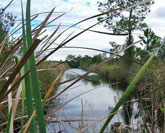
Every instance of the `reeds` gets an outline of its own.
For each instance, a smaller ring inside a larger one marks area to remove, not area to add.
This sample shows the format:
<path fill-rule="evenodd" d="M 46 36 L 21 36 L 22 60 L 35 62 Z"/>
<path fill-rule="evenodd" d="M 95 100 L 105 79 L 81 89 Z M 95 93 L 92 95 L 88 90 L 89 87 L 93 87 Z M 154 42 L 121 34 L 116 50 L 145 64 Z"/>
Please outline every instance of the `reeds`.
<path fill-rule="evenodd" d="M 123 95 L 122 96 L 117 104 L 114 108 L 111 113 L 113 114 L 111 115 L 110 115 L 104 124 L 101 130 L 100 129 L 100 133 L 103 133 L 105 129 L 108 125 L 114 116 L 116 112 L 117 112 L 120 107 L 126 100 L 131 94 L 131 93 L 142 76 L 145 72 L 147 68 L 150 64 L 153 59 L 162 46 L 158 48 L 155 52 L 147 61 L 140 70 L 134 78 L 130 84 L 127 88 Z"/>
<path fill-rule="evenodd" d="M 21 126 L 20 131 L 23 132 L 28 132 L 28 130 L 32 133 L 37 131 L 45 133 L 47 121 L 45 121 L 45 118 L 49 118 L 49 116 L 62 108 L 74 99 L 88 92 L 86 92 L 75 97 L 60 106 L 52 111 L 45 115 L 43 111 L 46 103 L 54 98 L 59 96 L 79 81 L 87 76 L 87 75 L 111 60 L 120 53 L 126 50 L 141 41 L 138 41 L 122 50 L 114 54 L 109 58 L 94 66 L 90 68 L 88 72 L 76 79 L 69 85 L 62 91 L 54 96 L 50 97 L 53 90 L 58 85 L 64 84 L 65 82 L 61 83 L 57 84 L 57 82 L 60 78 L 62 74 L 62 70 L 59 74 L 53 81 L 50 86 L 47 90 L 48 90 L 43 99 L 41 97 L 41 92 L 40 87 L 38 81 L 37 66 L 44 61 L 50 56 L 74 39 L 87 31 L 96 32 L 100 34 L 114 35 L 112 34 L 99 31 L 89 30 L 93 27 L 99 24 L 101 22 L 98 22 L 76 34 L 73 37 L 71 32 L 58 46 L 53 49 L 48 48 L 53 45 L 57 39 L 59 39 L 63 34 L 76 25 L 88 20 L 113 12 L 114 11 L 110 11 L 93 16 L 85 19 L 66 29 L 59 34 L 57 34 L 61 26 L 61 24 L 57 26 L 54 31 L 50 36 L 45 36 L 41 39 L 37 38 L 44 33 L 44 28 L 49 27 L 51 23 L 64 15 L 66 13 L 63 13 L 56 18 L 49 22 L 48 21 L 54 11 L 54 9 L 50 12 L 42 23 L 38 26 L 33 29 L 32 30 L 31 21 L 36 18 L 31 16 L 31 1 L 27 0 L 26 11 L 26 18 L 24 18 L 23 4 L 21 9 L 22 15 L 22 20 L 20 24 L 16 26 L 14 30 L 10 34 L 6 36 L 0 46 L 0 56 L 1 56 L 8 37 L 12 35 L 18 31 L 18 30 L 22 29 L 22 33 L 14 42 L 12 47 L 7 56 L 6 55 L 0 65 L 0 79 L 2 83 L 0 87 L 0 112 L 5 109 L 7 97 L 10 92 L 19 92 L 19 86 L 21 86 L 22 98 Z M 148 60 L 142 67 L 128 87 L 123 95 L 113 110 L 100 131 L 102 133 L 106 128 L 122 104 L 126 101 L 127 97 L 131 95 L 131 93 L 142 76 L 145 72 L 147 68 L 160 48 L 148 59 Z M 18 110 L 17 105 L 13 102 L 9 112 L 7 123 L 3 124 L 0 124 L 4 127 L 6 132 L 9 133 L 10 129 L 11 120 L 15 121 L 16 118 L 12 116 Z M 13 53 L 15 53 L 19 47 L 23 47 L 23 55 L 19 61 L 11 60 L 9 59 L 13 58 Z M 92 125 L 84 128 L 83 119 L 83 102 L 82 105 L 81 131 L 84 131 Z M 39 45 L 42 46 L 40 50 L 37 55 L 34 52 Z M 20 97 L 12 96 L 18 105 Z M 123 10 L 123 11 L 145 3 L 143 2 Z M 43 57 L 38 61 L 34 60 L 36 56 L 38 57 Z M 9 76 L 8 80 L 4 80 L 6 76 Z M 25 120 L 25 114 L 27 112 L 27 117 Z M 99 50 L 100 52 L 104 52 L 103 50 Z M 101 120 L 96 122 L 96 124 L 101 121 Z M 99 49 L 92 49 L 97 51 Z M 66 81 L 66 82 L 70 82 L 72 80 Z M 92 48 L 83 48 L 86 49 L 90 49 Z M 126 36 L 127 34 L 121 34 Z M 82 48 L 81 46 L 76 48 Z M 37 13 L 36 17 L 39 15 Z M 161 109 L 164 110 L 164 107 Z M 148 2 L 148 0 L 144 2 Z M 6 7 L 9 8 L 9 6 Z M 63 121 L 60 122 L 63 123 Z"/>

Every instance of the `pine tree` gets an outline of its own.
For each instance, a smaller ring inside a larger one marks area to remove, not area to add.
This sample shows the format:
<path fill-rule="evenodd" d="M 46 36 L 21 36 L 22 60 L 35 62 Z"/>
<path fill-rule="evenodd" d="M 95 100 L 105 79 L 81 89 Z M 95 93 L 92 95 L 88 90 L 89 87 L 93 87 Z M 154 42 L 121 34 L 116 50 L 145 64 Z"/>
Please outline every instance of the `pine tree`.
<path fill-rule="evenodd" d="M 126 39 L 125 45 L 121 47 L 125 47 L 130 45 L 134 42 L 133 33 L 136 30 L 144 30 L 142 29 L 147 27 L 147 26 L 144 22 L 144 20 L 146 16 L 150 11 L 150 8 L 154 1 L 149 2 L 144 4 L 140 6 L 135 7 L 124 11 L 125 12 L 120 12 L 120 11 L 137 3 L 145 1 L 146 0 L 107 0 L 107 2 L 106 3 L 98 2 L 98 9 L 100 12 L 104 12 L 109 10 L 113 10 L 119 8 L 121 9 L 109 14 L 108 14 L 104 17 L 102 17 L 98 18 L 98 21 L 102 22 L 105 28 L 109 29 L 110 30 L 114 32 L 112 33 L 120 33 L 120 34 L 124 33 L 128 33 L 128 37 Z M 134 48 L 132 47 L 125 51 L 125 52 L 124 56 L 128 58 L 123 58 L 125 59 L 124 64 L 126 64 L 128 69 L 131 64 L 132 64 L 132 60 L 134 56 Z M 107 20 L 105 21 L 101 21 L 105 19 Z"/>

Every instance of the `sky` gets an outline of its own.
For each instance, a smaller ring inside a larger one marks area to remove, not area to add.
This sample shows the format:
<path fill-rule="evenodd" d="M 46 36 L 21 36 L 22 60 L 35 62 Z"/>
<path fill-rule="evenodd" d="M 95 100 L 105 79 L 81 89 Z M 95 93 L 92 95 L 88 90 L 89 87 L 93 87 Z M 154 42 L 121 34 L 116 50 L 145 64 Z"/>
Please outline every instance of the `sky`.
<path fill-rule="evenodd" d="M 63 12 L 67 12 L 66 15 L 65 15 L 52 24 L 57 25 L 61 23 L 63 25 L 70 26 L 86 18 L 99 13 L 97 1 L 103 2 L 107 0 L 31 0 L 32 4 L 31 5 L 31 14 L 34 14 L 42 12 L 49 12 L 51 9 L 55 7 L 55 12 L 51 18 L 52 19 L 55 17 L 59 15 Z M 115 41 L 120 44 L 123 44 L 124 42 L 125 37 L 114 36 L 106 35 L 90 32 L 85 32 L 85 33 L 68 43 L 67 46 L 71 46 L 86 47 L 95 48 L 103 50 L 109 51 L 110 47 L 111 47 L 109 43 L 111 41 Z M 157 35 L 161 37 L 164 37 L 165 29 L 165 0 L 155 0 L 155 4 L 151 7 L 151 11 L 147 16 L 145 21 L 148 25 L 156 34 Z M 99 52 L 79 49 L 61 49 L 55 53 L 50 57 L 49 56 L 49 60 L 65 60 L 66 56 L 70 54 L 77 55 L 87 55 L 92 56 L 100 53 Z M 20 0 L 14 0 L 12 4 L 10 6 L 6 11 L 7 12 L 11 12 L 14 14 L 13 15 L 17 16 L 17 20 L 21 19 L 21 6 Z M 97 19 L 92 19 L 77 26 L 77 27 L 86 28 L 95 23 L 97 23 Z M 76 30 L 75 28 L 65 34 L 62 38 L 57 41 L 57 43 L 59 43 L 68 35 L 73 31 L 74 31 L 73 35 L 79 32 L 80 32 L 80 30 Z M 40 15 L 33 23 L 37 24 L 38 23 L 42 22 L 46 16 L 46 14 L 42 15 Z M 97 26 L 92 29 L 107 32 L 111 32 L 106 29 L 105 29 L 103 25 L 99 25 Z M 10 1 L 11 0 L 0 0 L 0 7 L 5 7 Z M 57 27 L 50 27 L 52 28 L 48 28 L 46 34 L 50 35 L 55 29 Z M 23 0 L 24 9 L 26 5 L 26 0 Z M 138 38 L 138 32 L 135 31 L 134 35 Z M 65 28 L 67 28 L 62 26 L 59 32 L 65 29 Z M 56 43 L 52 47 L 52 48 L 56 47 Z"/>

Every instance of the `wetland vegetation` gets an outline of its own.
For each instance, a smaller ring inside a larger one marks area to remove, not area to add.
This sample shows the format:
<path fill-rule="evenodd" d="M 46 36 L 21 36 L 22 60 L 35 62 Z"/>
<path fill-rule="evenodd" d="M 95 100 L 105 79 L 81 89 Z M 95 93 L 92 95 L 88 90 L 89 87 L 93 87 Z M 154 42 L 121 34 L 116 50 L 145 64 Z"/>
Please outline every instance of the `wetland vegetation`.
<path fill-rule="evenodd" d="M 49 12 L 44 12 L 32 15 L 31 10 L 31 0 L 27 0 L 25 5 L 20 1 L 21 20 L 17 20 L 13 14 L 6 11 L 15 0 L 11 0 L 5 7 L 0 7 L 0 132 L 12 133 L 17 132 L 34 133 L 39 132 L 43 133 L 48 132 L 67 132 L 77 132 L 81 133 L 94 132 L 99 133 L 108 132 L 117 133 L 126 132 L 165 133 L 165 50 L 165 39 L 157 36 L 151 28 L 144 22 L 145 18 L 152 8 L 154 0 L 118 0 L 108 0 L 106 3 L 98 2 L 98 9 L 100 13 L 80 21 L 65 29 L 61 28 L 61 23 L 55 26 L 51 24 L 66 14 L 62 12 L 59 16 L 53 17 L 55 11 L 55 7 Z M 65 61 L 51 61 L 47 59 L 62 49 L 73 40 L 87 32 L 94 32 L 98 34 L 104 34 L 112 36 L 125 36 L 125 43 L 122 45 L 115 42 L 109 42 L 110 47 L 108 51 L 100 49 L 87 47 L 73 47 L 71 48 L 85 49 L 100 52 L 100 54 L 92 56 L 87 55 L 83 56 L 68 55 Z M 89 20 L 97 18 L 97 22 L 75 34 L 70 30 Z M 100 24 L 112 32 L 95 31 L 91 29 Z M 31 24 L 42 14 L 48 14 L 43 21 L 36 25 Z M 54 31 L 51 33 L 45 34 L 47 27 L 53 27 Z M 134 37 L 134 31 L 140 31 L 141 33 L 138 38 Z M 69 32 L 65 37 L 64 33 Z"/>

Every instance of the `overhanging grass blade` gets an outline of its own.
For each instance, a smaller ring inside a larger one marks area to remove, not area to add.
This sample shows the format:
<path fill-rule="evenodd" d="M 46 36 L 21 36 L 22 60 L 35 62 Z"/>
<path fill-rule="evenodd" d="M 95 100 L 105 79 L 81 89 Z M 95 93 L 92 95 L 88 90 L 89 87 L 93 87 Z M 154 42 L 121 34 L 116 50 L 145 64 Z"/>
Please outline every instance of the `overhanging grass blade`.
<path fill-rule="evenodd" d="M 19 72 L 23 66 L 27 61 L 33 52 L 39 44 L 41 41 L 38 39 L 36 39 L 35 43 L 29 48 L 25 55 L 25 56 L 22 57 L 20 61 L 16 66 L 9 78 L 5 83 L 1 90 L 0 91 L 1 95 L 2 94 L 0 97 L 0 104 L 4 98 L 5 99 L 6 96 L 10 93 L 13 88 L 12 88 L 6 92 L 6 88 L 8 88 L 8 86 L 12 83 L 16 76 Z"/>
<path fill-rule="evenodd" d="M 41 97 L 39 88 L 38 79 L 36 68 L 35 62 L 34 53 L 33 53 L 30 58 L 29 63 L 30 61 L 30 70 L 31 74 L 32 88 L 35 102 L 36 110 L 37 117 L 39 126 L 39 131 L 42 133 L 46 133 L 46 129 L 44 117 L 44 114 L 41 101 Z M 31 27 L 30 14 L 31 0 L 27 0 L 26 15 L 26 27 L 27 39 L 28 47 L 29 49 L 32 44 L 32 38 Z M 37 33 L 35 36 L 37 37 Z"/>
<path fill-rule="evenodd" d="M 135 86 L 138 82 L 144 73 L 151 62 L 155 56 L 162 46 L 158 48 L 155 52 L 147 61 L 140 70 L 134 78 L 130 84 L 127 88 L 126 90 L 122 96 L 117 104 L 114 108 L 111 113 L 112 115 L 109 116 L 103 126 L 101 130 L 100 129 L 100 133 L 103 133 L 106 128 L 116 113 L 122 104 L 124 103 L 135 87 Z"/>
<path fill-rule="evenodd" d="M 0 68 L 0 72 L 2 70 L 11 56 L 16 50 L 20 47 L 21 43 L 22 40 L 19 40 L 11 49 L 8 54 L 3 57 L 5 58 L 1 61 Z"/>
<path fill-rule="evenodd" d="M 14 0 L 11 0 L 7 5 L 5 8 L 4 7 L 1 13 L 2 15 L 5 11 L 11 4 Z"/>
<path fill-rule="evenodd" d="M 53 82 L 49 88 L 47 93 L 44 98 L 42 102 L 43 106 L 46 102 L 46 101 L 50 95 L 55 86 L 57 82 L 60 78 L 62 74 L 62 69 L 60 73 L 55 80 Z"/>
<path fill-rule="evenodd" d="M 46 118 L 50 117 L 52 115 L 56 112 L 60 110 L 62 108 L 68 104 L 72 101 L 79 97 L 88 93 L 92 91 L 96 90 L 96 88 L 94 89 L 92 89 L 84 92 L 72 98 L 61 105 L 60 105 L 56 108 L 52 110 L 51 109 L 51 113 L 50 111 L 46 116 Z M 54 96 L 54 98 L 55 98 L 55 97 Z"/>
<path fill-rule="evenodd" d="M 20 84 L 17 90 L 16 95 L 13 102 L 13 121 L 15 118 L 17 109 L 20 99 L 22 91 L 22 86 L 21 85 L 23 84 Z"/>
<path fill-rule="evenodd" d="M 8 38 L 8 34 L 7 34 L 1 44 L 0 49 L 0 57 L 2 54 L 3 49 L 4 51 L 5 46 L 7 43 Z"/>

